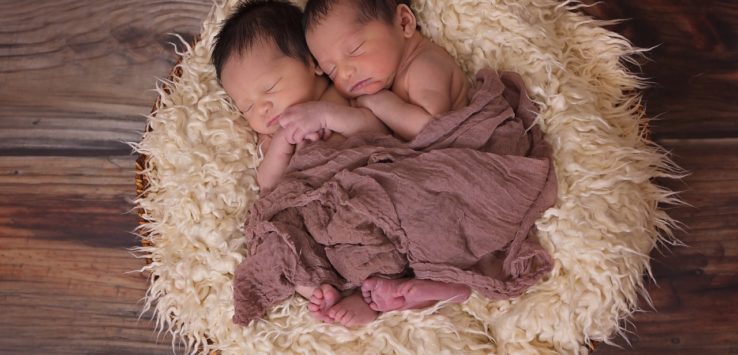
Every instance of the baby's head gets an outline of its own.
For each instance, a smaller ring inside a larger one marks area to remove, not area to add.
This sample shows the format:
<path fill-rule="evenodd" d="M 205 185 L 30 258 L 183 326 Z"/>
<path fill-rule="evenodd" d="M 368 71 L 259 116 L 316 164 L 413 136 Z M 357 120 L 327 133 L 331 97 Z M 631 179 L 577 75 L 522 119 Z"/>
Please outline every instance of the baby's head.
<path fill-rule="evenodd" d="M 272 134 L 280 127 L 275 120 L 288 107 L 298 103 L 315 100 L 319 97 L 319 79 L 322 74 L 309 53 L 302 28 L 302 14 L 299 8 L 285 1 L 279 0 L 254 0 L 243 3 L 226 21 L 216 37 L 212 57 L 218 79 L 227 93 L 255 131 L 262 134 Z"/>
<path fill-rule="evenodd" d="M 409 6 L 409 0 L 309 0 L 305 7 L 303 23 L 309 48 L 323 71 L 329 75 L 335 86 L 343 95 L 351 98 L 367 94 L 372 94 L 391 87 L 398 69 L 406 43 L 416 32 L 416 19 Z"/>

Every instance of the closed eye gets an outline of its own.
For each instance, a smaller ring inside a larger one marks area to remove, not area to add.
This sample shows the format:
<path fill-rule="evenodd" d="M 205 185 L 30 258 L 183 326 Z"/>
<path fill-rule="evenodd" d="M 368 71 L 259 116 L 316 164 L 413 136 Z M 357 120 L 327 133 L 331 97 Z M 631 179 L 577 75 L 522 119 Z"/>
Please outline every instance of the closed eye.
<path fill-rule="evenodd" d="M 277 80 L 270 88 L 266 90 L 266 93 L 271 93 L 272 91 L 281 80 L 281 78 Z"/>
<path fill-rule="evenodd" d="M 362 43 L 361 43 L 355 48 L 348 53 L 350 54 L 356 54 L 357 51 L 361 48 L 364 43 L 363 41 Z"/>

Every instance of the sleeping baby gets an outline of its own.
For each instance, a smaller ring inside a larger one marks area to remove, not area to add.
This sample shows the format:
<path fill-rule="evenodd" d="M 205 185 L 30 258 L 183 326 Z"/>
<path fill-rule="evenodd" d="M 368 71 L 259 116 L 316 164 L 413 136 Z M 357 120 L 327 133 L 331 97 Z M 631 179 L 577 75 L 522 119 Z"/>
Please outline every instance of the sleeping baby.
<path fill-rule="evenodd" d="M 309 0 L 304 10 L 304 25 L 308 47 L 321 68 L 330 77 L 338 91 L 345 97 L 356 100 L 356 106 L 368 108 L 400 138 L 411 140 L 436 116 L 467 106 L 468 84 L 463 72 L 445 50 L 422 35 L 417 29 L 416 19 L 407 0 Z M 429 280 L 369 278 L 362 285 L 363 295 L 373 310 L 386 311 L 427 307 L 440 300 L 463 302 L 469 297 L 470 289 L 466 286 L 443 283 Z"/>
<path fill-rule="evenodd" d="M 216 38 L 212 59 L 218 78 L 226 92 L 248 122 L 251 128 L 258 133 L 260 147 L 266 153 L 257 170 L 257 181 L 263 191 L 273 188 L 285 172 L 296 147 L 300 147 L 306 141 L 313 141 L 321 138 L 340 139 L 344 136 L 368 132 L 386 132 L 386 128 L 368 109 L 351 107 L 325 76 L 309 54 L 301 26 L 302 15 L 300 9 L 287 2 L 270 0 L 266 1 L 258 0 L 242 4 L 234 14 L 227 19 Z M 341 314 L 340 320 L 345 324 L 364 323 L 376 318 L 376 312 L 370 309 L 358 291 L 341 300 L 341 296 L 331 285 L 296 285 L 296 291 L 310 300 L 309 310 L 316 318 L 326 321 L 334 321 L 325 314 L 332 307 L 332 314 Z M 281 129 L 279 121 L 304 114 L 321 117 L 325 126 L 309 131 Z M 331 132 L 339 133 L 331 136 Z"/>
<path fill-rule="evenodd" d="M 385 132 L 386 128 L 368 109 L 352 108 L 325 76 L 308 52 L 301 26 L 302 15 L 300 9 L 284 1 L 250 1 L 243 4 L 224 24 L 217 36 L 213 50 L 212 59 L 219 80 L 226 92 L 248 122 L 251 128 L 259 134 L 259 144 L 265 156 L 257 171 L 257 181 L 263 191 L 272 188 L 283 174 L 297 146 L 305 142 L 329 137 L 332 131 L 345 136 L 363 132 Z M 278 123 L 281 118 L 288 118 L 304 112 L 321 117 L 325 125 L 310 131 L 283 130 Z"/>
<path fill-rule="evenodd" d="M 245 3 L 226 23 L 218 36 L 213 57 L 223 87 L 260 137 L 266 154 L 257 174 L 258 183 L 265 189 L 273 188 L 286 169 L 295 150 L 305 142 L 324 138 L 335 132 L 331 139 L 369 132 L 382 132 L 386 124 L 397 137 L 411 141 L 436 117 L 464 108 L 468 103 L 468 84 L 464 74 L 449 54 L 417 31 L 416 18 L 404 0 L 309 0 L 306 6 L 302 29 L 295 29 L 294 22 L 300 15 L 299 9 L 282 1 L 257 0 Z M 297 236 L 276 236 L 303 222 L 296 214 L 316 206 L 301 205 L 278 218 L 281 231 L 263 230 L 277 225 L 272 223 L 250 226 L 249 232 L 258 236 L 251 256 L 237 270 L 236 323 L 246 324 L 280 300 L 296 292 L 309 299 L 308 309 L 316 319 L 351 326 L 366 324 L 377 318 L 377 312 L 423 308 L 441 301 L 460 303 L 469 297 L 472 289 L 466 284 L 435 281 L 428 278 L 396 278 L 401 273 L 371 272 L 360 278 L 350 278 L 353 285 L 361 284 L 361 291 L 340 286 L 346 295 L 318 275 L 328 271 L 321 260 L 319 268 L 305 268 L 294 274 L 295 262 L 318 256 L 296 244 L 298 255 L 285 256 L 287 265 L 274 265 L 274 258 L 268 255 L 273 246 L 289 251 Z M 268 202 L 251 215 L 255 221 L 260 219 Z M 294 34 L 304 35 L 302 41 L 292 38 Z M 306 242 L 314 248 L 317 238 Z M 288 191 L 280 186 L 280 195 Z M 276 13 L 277 8 L 290 10 Z"/>
<path fill-rule="evenodd" d="M 549 148 L 534 124 L 536 111 L 518 74 L 480 70 L 471 89 L 451 56 L 417 32 L 415 17 L 407 4 L 384 0 L 309 0 L 303 17 L 304 43 L 312 52 L 312 58 L 285 40 L 287 34 L 300 33 L 300 29 L 274 27 L 293 20 L 284 13 L 246 17 L 241 25 L 225 26 L 217 42 L 235 38 L 230 50 L 214 51 L 222 85 L 249 121 L 265 138 L 267 165 L 277 144 L 287 147 L 273 175 L 259 175 L 261 185 L 273 184 L 250 208 L 244 230 L 249 252 L 234 272 L 234 324 L 248 325 L 297 292 L 310 300 L 307 307 L 313 318 L 350 327 L 366 324 L 377 318 L 378 312 L 427 307 L 439 301 L 464 302 L 474 290 L 490 300 L 518 296 L 552 269 L 552 260 L 535 238 L 532 224 L 541 213 L 555 202 L 555 182 Z M 287 5 L 297 19 L 300 11 L 282 2 L 261 0 L 245 4 L 230 21 L 237 23 L 242 11 Z M 344 142 L 300 144 L 327 136 L 332 130 L 347 138 Z M 381 131 L 385 123 L 397 137 L 362 133 Z M 328 73 L 334 84 L 321 76 Z M 351 107 L 340 96 L 351 99 Z"/>

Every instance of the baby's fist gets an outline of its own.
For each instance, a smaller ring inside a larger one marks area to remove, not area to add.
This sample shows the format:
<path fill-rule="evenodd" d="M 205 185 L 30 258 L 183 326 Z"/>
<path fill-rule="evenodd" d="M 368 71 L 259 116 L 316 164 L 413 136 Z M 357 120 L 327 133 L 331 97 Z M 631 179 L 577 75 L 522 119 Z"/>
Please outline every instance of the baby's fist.
<path fill-rule="evenodd" d="M 385 89 L 373 94 L 363 95 L 356 98 L 356 105 L 359 107 L 363 107 L 372 110 L 373 107 L 375 107 L 389 95 L 394 95 L 393 93 Z"/>
<path fill-rule="evenodd" d="M 287 141 L 292 144 L 300 143 L 304 140 L 313 141 L 318 140 L 322 134 L 321 131 L 326 129 L 326 118 L 329 113 L 329 109 L 324 103 L 313 101 L 295 105 L 284 110 L 279 119 L 279 123 L 286 132 Z"/>

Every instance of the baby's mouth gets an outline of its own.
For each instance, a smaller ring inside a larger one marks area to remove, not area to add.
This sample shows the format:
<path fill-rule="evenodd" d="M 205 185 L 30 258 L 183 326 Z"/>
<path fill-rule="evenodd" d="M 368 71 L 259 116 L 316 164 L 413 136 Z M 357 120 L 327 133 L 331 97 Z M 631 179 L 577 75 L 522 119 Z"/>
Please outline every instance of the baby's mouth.
<path fill-rule="evenodd" d="M 279 118 L 281 117 L 281 113 L 271 118 L 267 121 L 267 127 L 270 127 L 278 123 Z"/>
<path fill-rule="evenodd" d="M 362 88 L 367 84 L 369 83 L 371 78 L 367 78 L 355 84 L 351 87 L 350 92 L 353 93 L 358 90 Z"/>

